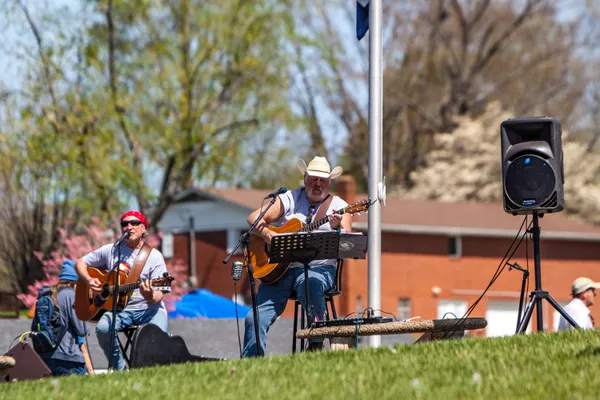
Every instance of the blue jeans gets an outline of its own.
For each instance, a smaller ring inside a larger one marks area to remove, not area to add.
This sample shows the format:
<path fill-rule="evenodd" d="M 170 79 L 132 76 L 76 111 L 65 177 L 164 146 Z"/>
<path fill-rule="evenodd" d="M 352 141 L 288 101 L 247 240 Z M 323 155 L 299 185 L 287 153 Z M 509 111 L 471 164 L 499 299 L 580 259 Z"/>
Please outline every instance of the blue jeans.
<path fill-rule="evenodd" d="M 81 375 L 86 375 L 86 371 L 85 364 L 75 362 L 56 359 L 49 358 L 51 359 L 43 359 L 52 372 L 53 376 L 62 376 L 74 374 Z"/>
<path fill-rule="evenodd" d="M 153 309 L 129 311 L 127 310 L 117 313 L 115 328 L 117 332 L 122 331 L 132 325 L 138 325 L 150 323 L 155 325 L 165 332 L 167 332 L 168 322 L 167 314 L 164 308 L 159 309 L 153 308 Z M 112 312 L 106 312 L 99 321 L 96 327 L 96 331 L 99 343 L 105 355 L 109 361 L 112 317 Z M 125 367 L 125 363 L 119 348 L 117 339 L 115 335 L 112 367 L 122 371 Z"/>
<path fill-rule="evenodd" d="M 336 269 L 335 265 L 320 265 L 308 269 L 308 287 L 311 306 L 307 307 L 306 301 L 304 267 L 298 267 L 290 268 L 277 282 L 270 284 L 260 284 L 257 296 L 259 323 L 259 343 L 263 356 L 266 350 L 266 338 L 269 327 L 274 323 L 278 316 L 282 314 L 291 295 L 295 292 L 304 309 L 308 311 L 309 324 L 316 319 L 324 319 L 326 312 L 326 305 L 324 293 L 333 288 L 335 279 Z M 245 321 L 245 327 L 243 357 L 257 356 L 253 309 L 248 312 Z M 324 341 L 318 339 L 316 341 Z"/>

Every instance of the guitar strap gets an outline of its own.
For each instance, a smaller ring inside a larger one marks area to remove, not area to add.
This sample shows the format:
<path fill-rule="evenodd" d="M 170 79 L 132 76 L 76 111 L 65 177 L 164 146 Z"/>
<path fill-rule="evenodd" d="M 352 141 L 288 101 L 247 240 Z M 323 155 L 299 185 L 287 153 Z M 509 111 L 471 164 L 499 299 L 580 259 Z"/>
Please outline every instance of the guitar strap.
<path fill-rule="evenodd" d="M 313 221 L 318 221 L 318 220 L 323 218 L 325 215 L 333 199 L 333 196 L 329 195 L 328 196 L 320 205 L 318 210 L 313 219 Z"/>
<path fill-rule="evenodd" d="M 125 282 L 125 284 L 133 283 L 137 282 L 139 278 L 146 263 L 148 257 L 153 248 L 145 242 L 144 242 L 141 249 L 137 255 L 132 269 Z"/>

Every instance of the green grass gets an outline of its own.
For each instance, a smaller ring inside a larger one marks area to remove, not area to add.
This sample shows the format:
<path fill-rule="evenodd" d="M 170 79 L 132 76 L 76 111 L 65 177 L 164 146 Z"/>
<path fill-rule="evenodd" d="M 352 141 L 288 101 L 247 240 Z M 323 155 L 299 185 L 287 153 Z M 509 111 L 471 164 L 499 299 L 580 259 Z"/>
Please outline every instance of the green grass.
<path fill-rule="evenodd" d="M 15 312 L 11 311 L 0 311 L 0 318 L 16 318 Z M 23 310 L 19 310 L 19 317 L 24 318 L 28 318 L 28 314 L 29 310 L 25 309 L 21 309 Z"/>
<path fill-rule="evenodd" d="M 519 398 L 566 399 L 591 399 L 600 397 L 600 331 L 569 331 L 560 333 L 540 334 L 503 338 L 444 341 L 395 347 L 341 352 L 305 353 L 297 355 L 158 367 L 90 377 L 68 377 L 0 385 L 0 399 L 85 399 L 143 398 L 148 399 L 292 399 L 400 399 L 404 398 L 435 399 Z"/>

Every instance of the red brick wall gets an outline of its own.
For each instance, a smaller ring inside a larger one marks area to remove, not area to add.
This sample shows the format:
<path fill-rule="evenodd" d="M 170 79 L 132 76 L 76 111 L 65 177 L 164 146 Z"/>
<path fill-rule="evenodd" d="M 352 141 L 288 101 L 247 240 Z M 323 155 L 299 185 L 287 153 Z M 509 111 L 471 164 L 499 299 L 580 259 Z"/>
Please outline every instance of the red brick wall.
<path fill-rule="evenodd" d="M 448 256 L 448 238 L 442 236 L 395 234 L 385 234 L 382 238 L 382 272 L 381 301 L 382 310 L 396 315 L 398 298 L 409 298 L 411 302 L 411 316 L 419 316 L 424 319 L 437 318 L 438 299 L 457 299 L 466 300 L 470 306 L 488 285 L 511 242 L 509 239 L 480 238 L 462 238 L 463 254 L 459 259 Z M 541 251 L 542 288 L 550 293 L 557 302 L 569 301 L 570 284 L 579 276 L 587 276 L 596 280 L 600 279 L 600 246 L 594 243 L 547 240 L 541 240 Z M 349 260 L 345 268 L 343 300 L 339 307 L 341 316 L 355 311 L 357 295 L 362 298 L 363 308 L 367 306 L 368 290 L 368 275 L 367 260 Z M 509 299 L 517 301 L 518 297 L 509 296 L 520 292 L 522 273 L 516 270 L 508 271 L 507 267 L 489 290 L 494 295 L 493 299 Z M 529 257 L 530 280 L 528 294 L 535 288 L 532 244 L 530 240 Z M 525 242 L 512 259 L 524 267 L 528 266 L 525 259 Z M 485 316 L 487 295 L 475 309 L 471 316 Z M 552 326 L 550 305 L 544 300 L 545 314 L 544 321 L 547 326 Z M 600 314 L 599 306 L 592 308 L 592 314 L 597 318 Z M 455 294 L 454 290 L 470 291 L 474 294 Z M 432 294 L 432 287 L 442 288 L 438 295 Z"/>
<path fill-rule="evenodd" d="M 474 237 L 462 238 L 462 257 L 454 258 L 448 255 L 448 238 L 444 236 L 386 233 L 382 237 L 382 271 L 381 302 L 383 311 L 396 315 L 398 298 L 410 298 L 412 316 L 419 316 L 424 319 L 437 318 L 438 299 L 457 299 L 466 300 L 470 306 L 479 296 L 489 283 L 501 260 L 511 243 L 511 239 Z M 542 287 L 550 293 L 555 300 L 561 302 L 570 300 L 569 292 L 572 281 L 579 276 L 586 276 L 600 281 L 600 246 L 594 243 L 541 239 L 541 254 Z M 230 275 L 231 264 L 225 265 L 221 262 L 226 256 L 226 231 L 196 233 L 196 253 L 198 286 L 207 288 L 220 295 L 231 298 L 233 293 L 233 285 Z M 339 318 L 356 311 L 356 300 L 359 295 L 362 299 L 362 308 L 366 308 L 368 300 L 368 281 L 367 260 L 345 260 L 343 277 L 343 294 L 335 299 Z M 522 273 L 516 270 L 509 271 L 507 267 L 489 290 L 492 297 L 485 296 L 471 315 L 484 317 L 488 298 L 518 300 L 516 296 L 520 290 Z M 188 264 L 188 234 L 181 234 L 174 237 L 174 253 Z M 527 295 L 534 289 L 534 270 L 532 242 L 528 241 L 530 280 Z M 513 259 L 526 268 L 524 241 Z M 549 304 L 544 300 L 545 314 L 544 321 L 547 326 L 552 327 L 552 313 Z M 248 273 L 244 273 L 242 282 L 238 287 L 242 294 L 249 295 Z M 600 321 L 600 305 L 592 307 L 592 315 Z M 291 302 L 282 316 L 289 317 L 294 314 Z M 442 291 L 437 295 L 431 292 L 433 287 L 439 287 Z M 470 294 L 455 294 L 455 290 L 470 291 Z M 241 256 L 237 256 L 232 260 L 240 260 Z"/>
<path fill-rule="evenodd" d="M 223 261 L 227 255 L 226 249 L 227 245 L 227 237 L 225 231 L 217 231 L 213 232 L 206 232 L 196 233 L 195 238 L 196 275 L 198 288 L 206 288 L 217 294 L 228 298 L 232 298 L 234 292 L 233 283 L 231 276 L 231 264 L 235 261 L 242 260 L 242 256 L 234 256 L 229 264 L 225 265 Z M 189 265 L 189 234 L 174 234 L 174 252 L 175 258 L 181 259 L 186 265 Z M 238 286 L 238 294 L 248 292 L 247 274 L 244 272 L 242 281 Z"/>

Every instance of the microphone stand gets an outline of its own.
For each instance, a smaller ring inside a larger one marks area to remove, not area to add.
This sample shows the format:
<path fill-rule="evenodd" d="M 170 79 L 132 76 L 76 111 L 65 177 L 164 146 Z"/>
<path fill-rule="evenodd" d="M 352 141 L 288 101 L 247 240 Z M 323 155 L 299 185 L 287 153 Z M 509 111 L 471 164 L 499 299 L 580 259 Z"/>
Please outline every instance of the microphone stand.
<path fill-rule="evenodd" d="M 119 297 L 119 273 L 123 241 L 118 242 L 114 244 L 117 245 L 117 263 L 116 268 L 113 268 L 113 272 L 115 276 L 114 279 L 115 284 L 114 285 L 113 297 L 112 312 L 111 328 L 110 345 L 110 356 L 108 368 L 109 371 L 113 371 L 115 366 L 113 365 L 114 359 L 114 351 L 115 347 L 114 343 L 116 339 L 116 328 L 117 308 Z M 113 247 L 113 253 L 114 251 L 114 245 Z"/>
<path fill-rule="evenodd" d="M 507 265 L 509 265 L 509 271 L 514 268 L 522 272 L 523 274 L 522 278 L 520 296 L 518 310 L 516 333 L 519 333 L 518 329 L 520 325 L 525 295 L 526 284 L 529 277 L 529 271 L 524 269 L 516 262 L 513 264 L 507 262 Z"/>
<path fill-rule="evenodd" d="M 253 268 L 249 254 L 249 241 L 252 234 L 258 223 L 263 217 L 269 209 L 277 200 L 278 196 L 274 196 L 264 210 L 258 216 L 250 227 L 249 230 L 242 234 L 237 244 L 223 261 L 224 265 L 228 263 L 233 255 L 241 245 L 243 246 L 246 256 L 246 261 L 250 283 L 251 295 L 253 307 L 254 326 L 256 347 L 257 349 L 257 355 L 264 356 L 260 346 L 259 330 L 258 321 L 259 315 L 255 287 L 255 281 L 253 273 Z"/>

